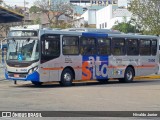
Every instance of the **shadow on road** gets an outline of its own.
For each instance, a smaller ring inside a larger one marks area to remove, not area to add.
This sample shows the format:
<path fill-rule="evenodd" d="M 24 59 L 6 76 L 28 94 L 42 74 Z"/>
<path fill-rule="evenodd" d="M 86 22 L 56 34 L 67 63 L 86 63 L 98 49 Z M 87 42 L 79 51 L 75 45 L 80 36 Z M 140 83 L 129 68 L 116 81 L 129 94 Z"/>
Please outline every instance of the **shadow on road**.
<path fill-rule="evenodd" d="M 104 87 L 108 86 L 106 87 L 121 86 L 127 87 L 129 86 L 135 86 L 136 83 L 136 87 L 137 86 L 141 85 L 139 86 L 151 85 L 155 85 L 160 84 L 160 80 L 156 79 L 154 80 L 136 80 L 131 83 L 121 83 L 120 84 L 118 80 L 110 80 L 109 82 L 105 83 L 101 83 L 97 81 L 87 81 L 83 82 L 85 81 L 75 82 L 72 84 L 73 85 L 68 87 L 76 87 L 91 86 L 95 86 Z M 10 87 L 21 87 L 36 88 L 65 88 L 58 83 L 60 82 L 48 82 L 46 83 L 45 83 L 40 86 L 36 86 L 31 83 L 27 84 L 19 84 L 19 83 L 16 85 Z M 125 85 L 127 84 L 127 86 Z"/>

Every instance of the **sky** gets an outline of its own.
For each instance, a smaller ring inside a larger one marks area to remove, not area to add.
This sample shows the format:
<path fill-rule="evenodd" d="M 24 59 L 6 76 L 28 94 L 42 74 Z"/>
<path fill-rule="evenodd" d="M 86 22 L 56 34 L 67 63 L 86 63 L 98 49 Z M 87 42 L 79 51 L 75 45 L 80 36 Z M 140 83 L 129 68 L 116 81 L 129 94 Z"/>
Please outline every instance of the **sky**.
<path fill-rule="evenodd" d="M 7 0 L 3 0 L 7 5 L 16 6 L 14 5 L 20 6 L 24 6 L 24 0 Z M 25 1 L 29 3 L 30 4 L 25 5 L 28 7 L 32 6 L 33 4 L 34 6 L 34 2 L 37 0 L 25 0 Z"/>
<path fill-rule="evenodd" d="M 16 6 L 14 5 L 20 6 L 24 6 L 24 0 L 7 0 L 3 0 L 6 4 L 10 4 L 12 6 Z M 25 1 L 29 3 L 30 4 L 25 5 L 28 7 L 32 7 L 30 6 L 34 5 L 34 2 L 37 0 L 25 0 Z M 126 1 L 128 0 L 119 0 L 118 3 L 120 6 L 126 6 Z"/>

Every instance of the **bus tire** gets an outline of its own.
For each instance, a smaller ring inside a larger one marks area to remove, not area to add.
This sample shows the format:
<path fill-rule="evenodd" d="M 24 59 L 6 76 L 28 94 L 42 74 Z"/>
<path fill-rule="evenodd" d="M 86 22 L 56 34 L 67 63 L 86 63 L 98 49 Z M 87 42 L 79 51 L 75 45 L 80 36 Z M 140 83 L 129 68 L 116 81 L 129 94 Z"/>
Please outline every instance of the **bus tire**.
<path fill-rule="evenodd" d="M 34 84 L 36 86 L 41 86 L 43 82 L 31 81 L 33 85 Z"/>
<path fill-rule="evenodd" d="M 125 71 L 124 78 L 119 78 L 119 82 L 124 83 L 129 83 L 133 81 L 134 76 L 134 72 L 133 68 L 129 67 L 127 67 L 127 69 Z"/>
<path fill-rule="evenodd" d="M 60 84 L 63 86 L 71 86 L 73 81 L 73 73 L 70 69 L 66 68 L 68 69 L 64 69 L 61 75 L 61 79 Z"/>

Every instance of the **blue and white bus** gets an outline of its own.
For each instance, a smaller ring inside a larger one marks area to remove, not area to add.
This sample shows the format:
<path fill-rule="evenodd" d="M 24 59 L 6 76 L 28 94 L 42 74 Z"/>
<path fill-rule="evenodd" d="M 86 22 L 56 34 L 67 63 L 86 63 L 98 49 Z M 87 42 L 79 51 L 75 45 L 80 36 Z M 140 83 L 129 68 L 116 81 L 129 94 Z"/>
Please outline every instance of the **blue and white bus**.
<path fill-rule="evenodd" d="M 123 34 L 109 30 L 97 30 L 99 29 L 85 30 L 52 30 L 42 29 L 38 30 L 30 29 L 22 29 L 20 30 L 11 30 L 8 35 L 7 39 L 8 43 L 8 49 L 7 54 L 5 75 L 7 79 L 12 80 L 18 80 L 31 81 L 35 85 L 40 85 L 45 82 L 59 81 L 61 85 L 66 86 L 72 85 L 73 80 L 91 80 L 95 79 L 101 82 L 107 82 L 109 78 L 117 78 L 121 82 L 132 82 L 135 76 L 149 75 L 155 73 L 157 73 L 158 69 L 159 56 L 158 55 L 159 44 L 158 37 L 154 36 L 142 35 L 135 35 Z"/>

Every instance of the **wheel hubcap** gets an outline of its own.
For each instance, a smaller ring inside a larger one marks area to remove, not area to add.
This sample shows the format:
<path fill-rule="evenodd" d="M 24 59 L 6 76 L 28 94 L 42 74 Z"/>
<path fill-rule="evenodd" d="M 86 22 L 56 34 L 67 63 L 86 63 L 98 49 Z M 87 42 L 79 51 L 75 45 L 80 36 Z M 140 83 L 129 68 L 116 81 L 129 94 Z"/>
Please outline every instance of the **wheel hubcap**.
<path fill-rule="evenodd" d="M 64 79 L 67 81 L 71 81 L 71 75 L 69 73 L 65 73 L 67 74 L 64 74 Z"/>
<path fill-rule="evenodd" d="M 131 80 L 133 76 L 131 71 L 128 71 L 126 75 L 128 80 Z"/>

